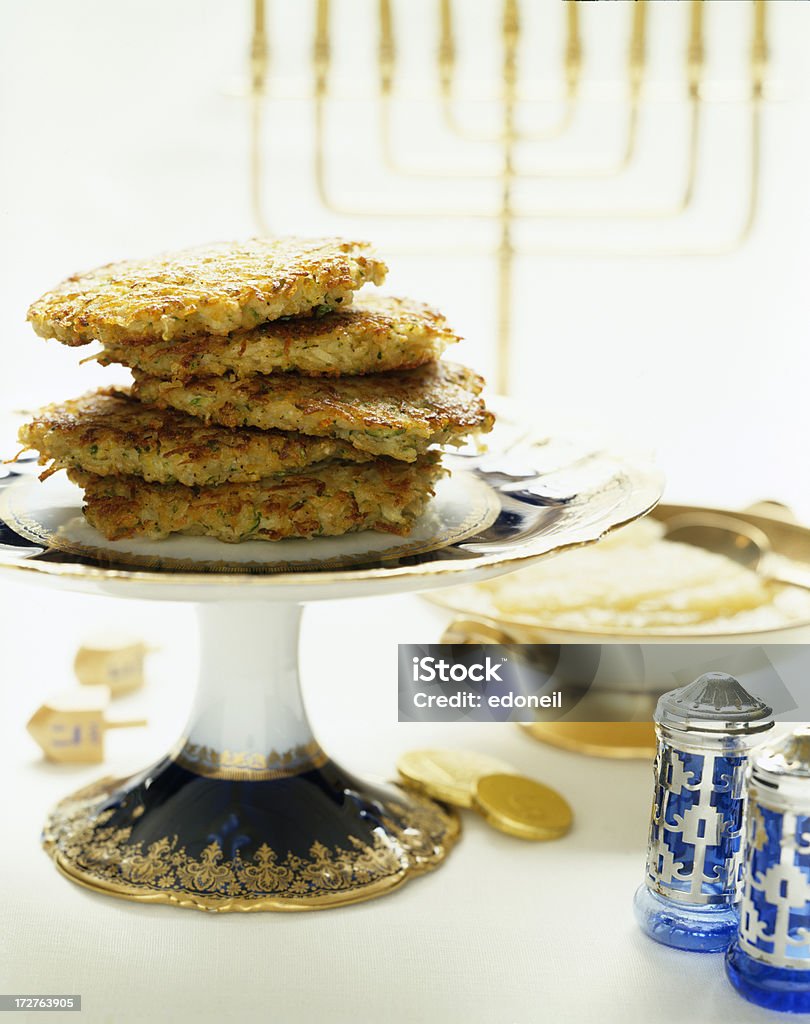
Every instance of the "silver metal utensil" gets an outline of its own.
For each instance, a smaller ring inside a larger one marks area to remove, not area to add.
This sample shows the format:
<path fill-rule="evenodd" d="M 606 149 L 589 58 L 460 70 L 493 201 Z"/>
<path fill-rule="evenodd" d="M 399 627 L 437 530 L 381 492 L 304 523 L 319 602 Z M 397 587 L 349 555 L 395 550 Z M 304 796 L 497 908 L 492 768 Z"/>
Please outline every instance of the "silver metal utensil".
<path fill-rule="evenodd" d="M 666 540 L 689 544 L 724 556 L 772 581 L 810 589 L 810 572 L 774 552 L 770 540 L 764 531 L 742 519 L 732 516 L 703 512 L 686 514 L 669 519 L 666 524 Z"/>

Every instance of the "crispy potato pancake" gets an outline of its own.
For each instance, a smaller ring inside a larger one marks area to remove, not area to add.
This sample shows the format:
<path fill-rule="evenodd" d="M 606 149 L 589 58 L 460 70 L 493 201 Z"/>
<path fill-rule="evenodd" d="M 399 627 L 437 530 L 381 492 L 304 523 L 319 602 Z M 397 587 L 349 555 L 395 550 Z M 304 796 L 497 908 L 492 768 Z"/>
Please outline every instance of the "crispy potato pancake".
<path fill-rule="evenodd" d="M 411 463 L 432 444 L 459 444 L 466 434 L 489 431 L 495 419 L 478 396 L 484 385 L 483 379 L 468 368 L 440 361 L 408 371 L 324 380 L 291 374 L 274 374 L 233 381 L 220 377 L 195 377 L 186 382 L 165 382 L 135 370 L 134 394 L 142 401 L 163 407 L 168 406 L 229 427 L 292 430 L 311 435 L 341 438 L 363 451 Z"/>
<path fill-rule="evenodd" d="M 352 447 L 346 440 L 318 438 L 292 432 L 260 431 L 249 428 L 234 430 L 206 423 L 174 410 L 150 408 L 132 397 L 127 389 L 109 388 L 42 409 L 31 423 L 25 424 L 17 434 L 22 445 L 40 451 L 40 464 L 52 463 L 43 478 L 62 468 L 79 468 L 96 475 L 136 475 L 150 482 L 192 485 L 214 485 L 226 482 L 253 482 L 273 475 L 299 471 L 333 459 L 351 462 L 369 461 L 373 457 Z"/>
<path fill-rule="evenodd" d="M 448 344 L 459 340 L 442 315 L 428 305 L 408 299 L 373 295 L 356 298 L 352 306 L 321 317 L 300 317 L 272 321 L 252 329 L 218 337 L 202 335 L 186 339 L 109 343 L 97 358 L 102 364 L 121 363 L 165 380 L 183 380 L 203 375 L 243 377 L 289 370 L 311 376 L 329 376 L 373 373 L 416 367 L 438 359 Z"/>
<path fill-rule="evenodd" d="M 27 315 L 38 335 L 74 346 L 97 340 L 109 344 L 148 339 L 170 340 L 203 334 L 224 335 L 282 317 L 328 310 L 350 302 L 353 292 L 367 282 L 383 283 L 387 268 L 366 243 L 335 238 L 309 239 L 291 238 L 255 239 L 242 243 L 225 243 L 168 253 L 152 259 L 116 262 L 71 277 L 33 303 Z"/>
<path fill-rule="evenodd" d="M 89 523 L 110 540 L 133 538 L 162 539 L 174 533 L 210 536 L 226 542 L 340 535 L 363 530 L 376 530 L 407 535 L 433 493 L 434 484 L 443 473 L 437 456 L 430 454 L 410 465 L 382 459 L 359 465 L 332 463 L 311 472 L 247 484 L 229 483 L 211 487 L 187 487 L 181 484 L 153 484 L 132 476 L 103 477 L 71 469 L 68 476 L 85 490 L 85 515 Z"/>

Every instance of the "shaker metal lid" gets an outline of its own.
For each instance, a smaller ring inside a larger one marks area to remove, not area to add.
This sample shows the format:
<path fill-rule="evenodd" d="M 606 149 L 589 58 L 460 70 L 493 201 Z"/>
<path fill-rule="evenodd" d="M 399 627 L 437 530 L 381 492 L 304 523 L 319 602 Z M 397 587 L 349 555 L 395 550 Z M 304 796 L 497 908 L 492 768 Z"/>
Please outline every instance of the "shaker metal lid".
<path fill-rule="evenodd" d="M 752 758 L 752 771 L 759 780 L 778 786 L 779 782 L 790 777 L 800 779 L 810 779 L 810 726 L 805 725 L 759 750 Z"/>
<path fill-rule="evenodd" d="M 773 713 L 770 707 L 752 695 L 732 676 L 717 672 L 705 673 L 688 685 L 665 693 L 658 701 L 654 716 L 656 723 L 679 730 L 709 733 L 749 734 L 763 732 L 773 726 Z"/>

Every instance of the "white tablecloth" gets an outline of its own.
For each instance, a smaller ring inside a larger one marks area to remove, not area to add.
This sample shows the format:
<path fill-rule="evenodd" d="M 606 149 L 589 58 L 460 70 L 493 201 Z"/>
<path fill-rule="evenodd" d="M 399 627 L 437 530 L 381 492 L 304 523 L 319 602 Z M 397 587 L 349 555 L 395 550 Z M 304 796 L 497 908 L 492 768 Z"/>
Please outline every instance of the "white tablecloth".
<path fill-rule="evenodd" d="M 262 1020 L 294 1023 L 367 1021 L 520 1024 L 524 1022 L 748 1022 L 775 1018 L 739 1000 L 725 981 L 722 957 L 681 954 L 658 946 L 638 932 L 631 910 L 632 894 L 641 880 L 651 788 L 650 765 L 587 759 L 537 744 L 511 725 L 397 724 L 396 643 L 437 640 L 441 626 L 439 613 L 415 597 L 321 605 L 306 611 L 302 655 L 305 694 L 317 734 L 332 755 L 356 772 L 391 777 L 398 751 L 429 745 L 461 746 L 500 756 L 562 791 L 575 809 L 575 829 L 561 842 L 534 844 L 503 836 L 465 812 L 463 840 L 440 869 L 377 901 L 326 912 L 298 914 L 212 915 L 166 907 L 148 907 L 93 895 L 60 877 L 37 843 L 42 820 L 51 803 L 101 774 L 143 766 L 166 749 L 182 728 L 195 669 L 195 625 L 191 609 L 57 594 L 0 583 L 0 650 L 2 654 L 2 843 L 0 847 L 0 924 L 3 947 L 0 992 L 81 993 L 84 1019 L 93 1022 Z M 149 728 L 111 733 L 104 767 L 74 768 L 45 765 L 24 729 L 25 720 L 49 691 L 70 684 L 71 657 L 89 625 L 109 626 L 116 622 L 135 629 L 161 650 L 150 656 L 147 688 L 113 705 L 120 717 L 146 713 Z"/>

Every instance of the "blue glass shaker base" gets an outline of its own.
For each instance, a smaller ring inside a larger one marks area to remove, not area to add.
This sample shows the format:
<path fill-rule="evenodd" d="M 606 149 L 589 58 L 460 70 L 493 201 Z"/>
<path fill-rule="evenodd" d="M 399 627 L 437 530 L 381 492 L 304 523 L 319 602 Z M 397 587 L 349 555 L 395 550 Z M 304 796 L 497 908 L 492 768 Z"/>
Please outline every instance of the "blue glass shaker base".
<path fill-rule="evenodd" d="M 738 913 L 736 908 L 725 905 L 703 906 L 688 904 L 679 904 L 663 898 L 643 885 L 635 893 L 634 908 L 636 918 L 641 928 L 649 937 L 662 944 L 682 950 L 707 953 L 724 952 L 736 937 L 738 925 Z"/>
<path fill-rule="evenodd" d="M 726 972 L 731 983 L 738 993 L 751 1002 L 766 1008 L 784 1012 L 803 1013 L 810 1012 L 810 971 L 774 967 L 750 957 L 735 942 L 729 947 L 726 957 Z"/>

